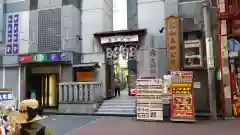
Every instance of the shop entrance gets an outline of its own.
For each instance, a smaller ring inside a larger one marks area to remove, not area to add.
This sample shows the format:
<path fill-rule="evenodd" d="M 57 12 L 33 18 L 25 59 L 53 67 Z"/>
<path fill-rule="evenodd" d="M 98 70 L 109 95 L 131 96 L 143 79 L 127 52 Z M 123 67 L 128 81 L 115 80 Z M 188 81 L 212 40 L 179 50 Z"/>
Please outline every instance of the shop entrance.
<path fill-rule="evenodd" d="M 42 107 L 47 108 L 57 108 L 58 106 L 58 82 L 59 82 L 58 78 L 58 74 L 31 74 L 29 75 L 28 84 L 28 98 L 33 98 L 37 99 Z"/>

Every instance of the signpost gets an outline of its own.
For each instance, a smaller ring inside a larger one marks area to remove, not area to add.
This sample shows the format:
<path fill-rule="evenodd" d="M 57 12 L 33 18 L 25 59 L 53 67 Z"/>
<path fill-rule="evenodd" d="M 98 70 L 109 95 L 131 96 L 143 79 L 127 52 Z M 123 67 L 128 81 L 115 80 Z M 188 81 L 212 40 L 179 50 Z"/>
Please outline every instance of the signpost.
<path fill-rule="evenodd" d="M 172 93 L 172 113 L 171 120 L 174 121 L 195 121 L 194 108 L 193 100 L 192 89 L 192 84 L 173 84 L 171 85 Z"/>
<path fill-rule="evenodd" d="M 163 80 L 161 79 L 138 79 L 137 82 L 137 118 L 138 120 L 155 121 L 162 121 L 163 119 L 163 105 L 162 101 L 164 96 L 163 90 L 164 92 Z"/>
<path fill-rule="evenodd" d="M 171 71 L 171 82 L 170 86 L 169 86 L 172 92 L 172 106 L 171 108 L 172 112 L 171 121 L 181 121 L 186 122 L 184 121 L 193 122 L 195 121 L 194 105 L 192 91 L 192 85 L 193 73 L 190 71 Z"/>

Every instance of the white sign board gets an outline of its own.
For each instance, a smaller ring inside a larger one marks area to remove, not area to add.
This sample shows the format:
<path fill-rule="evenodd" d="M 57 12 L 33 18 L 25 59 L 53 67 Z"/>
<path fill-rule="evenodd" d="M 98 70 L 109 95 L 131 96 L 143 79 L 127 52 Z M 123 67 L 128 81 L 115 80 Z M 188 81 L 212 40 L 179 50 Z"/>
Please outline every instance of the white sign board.
<path fill-rule="evenodd" d="M 136 83 L 137 83 L 137 119 L 140 120 L 153 120 L 162 121 L 163 119 L 163 107 L 162 100 L 164 88 L 162 79 L 138 79 Z"/>

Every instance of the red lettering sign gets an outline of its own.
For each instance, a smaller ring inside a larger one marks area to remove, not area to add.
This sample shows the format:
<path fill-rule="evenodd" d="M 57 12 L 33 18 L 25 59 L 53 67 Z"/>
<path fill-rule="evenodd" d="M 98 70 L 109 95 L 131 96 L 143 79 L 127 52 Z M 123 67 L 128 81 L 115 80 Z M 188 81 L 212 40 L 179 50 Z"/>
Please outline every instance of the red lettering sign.
<path fill-rule="evenodd" d="M 32 55 L 20 55 L 19 58 L 19 63 L 31 63 L 32 61 Z"/>

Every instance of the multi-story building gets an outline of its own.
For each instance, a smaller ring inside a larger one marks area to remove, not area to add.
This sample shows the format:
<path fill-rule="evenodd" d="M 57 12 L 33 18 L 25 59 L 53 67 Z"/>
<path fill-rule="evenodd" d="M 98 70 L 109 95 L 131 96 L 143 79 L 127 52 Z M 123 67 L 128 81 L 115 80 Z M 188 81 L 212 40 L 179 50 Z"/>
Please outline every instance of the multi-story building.
<path fill-rule="evenodd" d="M 34 92 L 36 97 L 42 100 L 43 105 L 48 107 L 57 106 L 58 92 L 52 92 L 48 89 L 56 89 L 56 83 L 61 82 L 70 82 L 74 81 L 74 77 L 72 64 L 89 61 L 94 61 L 99 62 L 99 57 L 94 54 L 102 51 L 99 48 L 93 37 L 93 33 L 100 31 L 111 31 L 113 26 L 112 21 L 113 16 L 112 11 L 112 0 L 38 0 L 0 0 L 0 52 L 1 56 L 0 87 L 12 89 L 16 98 L 20 101 L 25 98 L 30 98 Z"/>
<path fill-rule="evenodd" d="M 205 115 L 209 113 L 209 98 L 208 89 L 207 85 L 203 85 L 203 84 L 208 84 L 207 79 L 206 63 L 206 59 L 200 59 L 199 62 L 201 63 L 197 68 L 193 68 L 185 63 L 184 51 L 184 43 L 191 41 L 196 41 L 200 44 L 201 48 L 199 52 L 193 52 L 203 55 L 200 57 L 205 57 L 205 44 L 204 23 L 202 5 L 202 1 L 190 0 L 165 0 L 164 2 L 161 0 L 157 1 L 147 0 L 132 0 L 128 2 L 128 29 L 147 28 L 147 35 L 145 41 L 145 46 L 138 51 L 141 53 L 141 50 L 149 50 L 146 48 L 150 48 L 154 47 L 157 48 L 162 52 L 158 54 L 161 59 L 159 59 L 159 68 L 161 68 L 160 75 L 166 74 L 167 70 L 190 70 L 194 71 L 195 78 L 194 82 L 200 82 L 202 85 L 200 88 L 194 88 L 195 107 L 197 114 L 202 113 Z M 179 18 L 180 24 L 178 27 L 180 34 L 176 39 L 180 39 L 179 43 L 177 43 L 180 49 L 176 57 L 177 57 L 180 64 L 177 65 L 177 67 L 169 67 L 167 60 L 167 46 L 163 39 L 165 39 L 166 43 L 169 38 L 166 27 L 170 24 L 166 24 L 165 19 L 174 16 Z M 214 18 L 216 22 L 216 1 L 212 1 L 212 6 L 215 7 L 215 10 L 212 10 L 213 20 Z M 139 62 L 148 60 L 141 57 Z M 214 32 L 216 33 L 216 25 L 213 25 Z M 138 68 L 141 70 L 141 67 Z"/>

